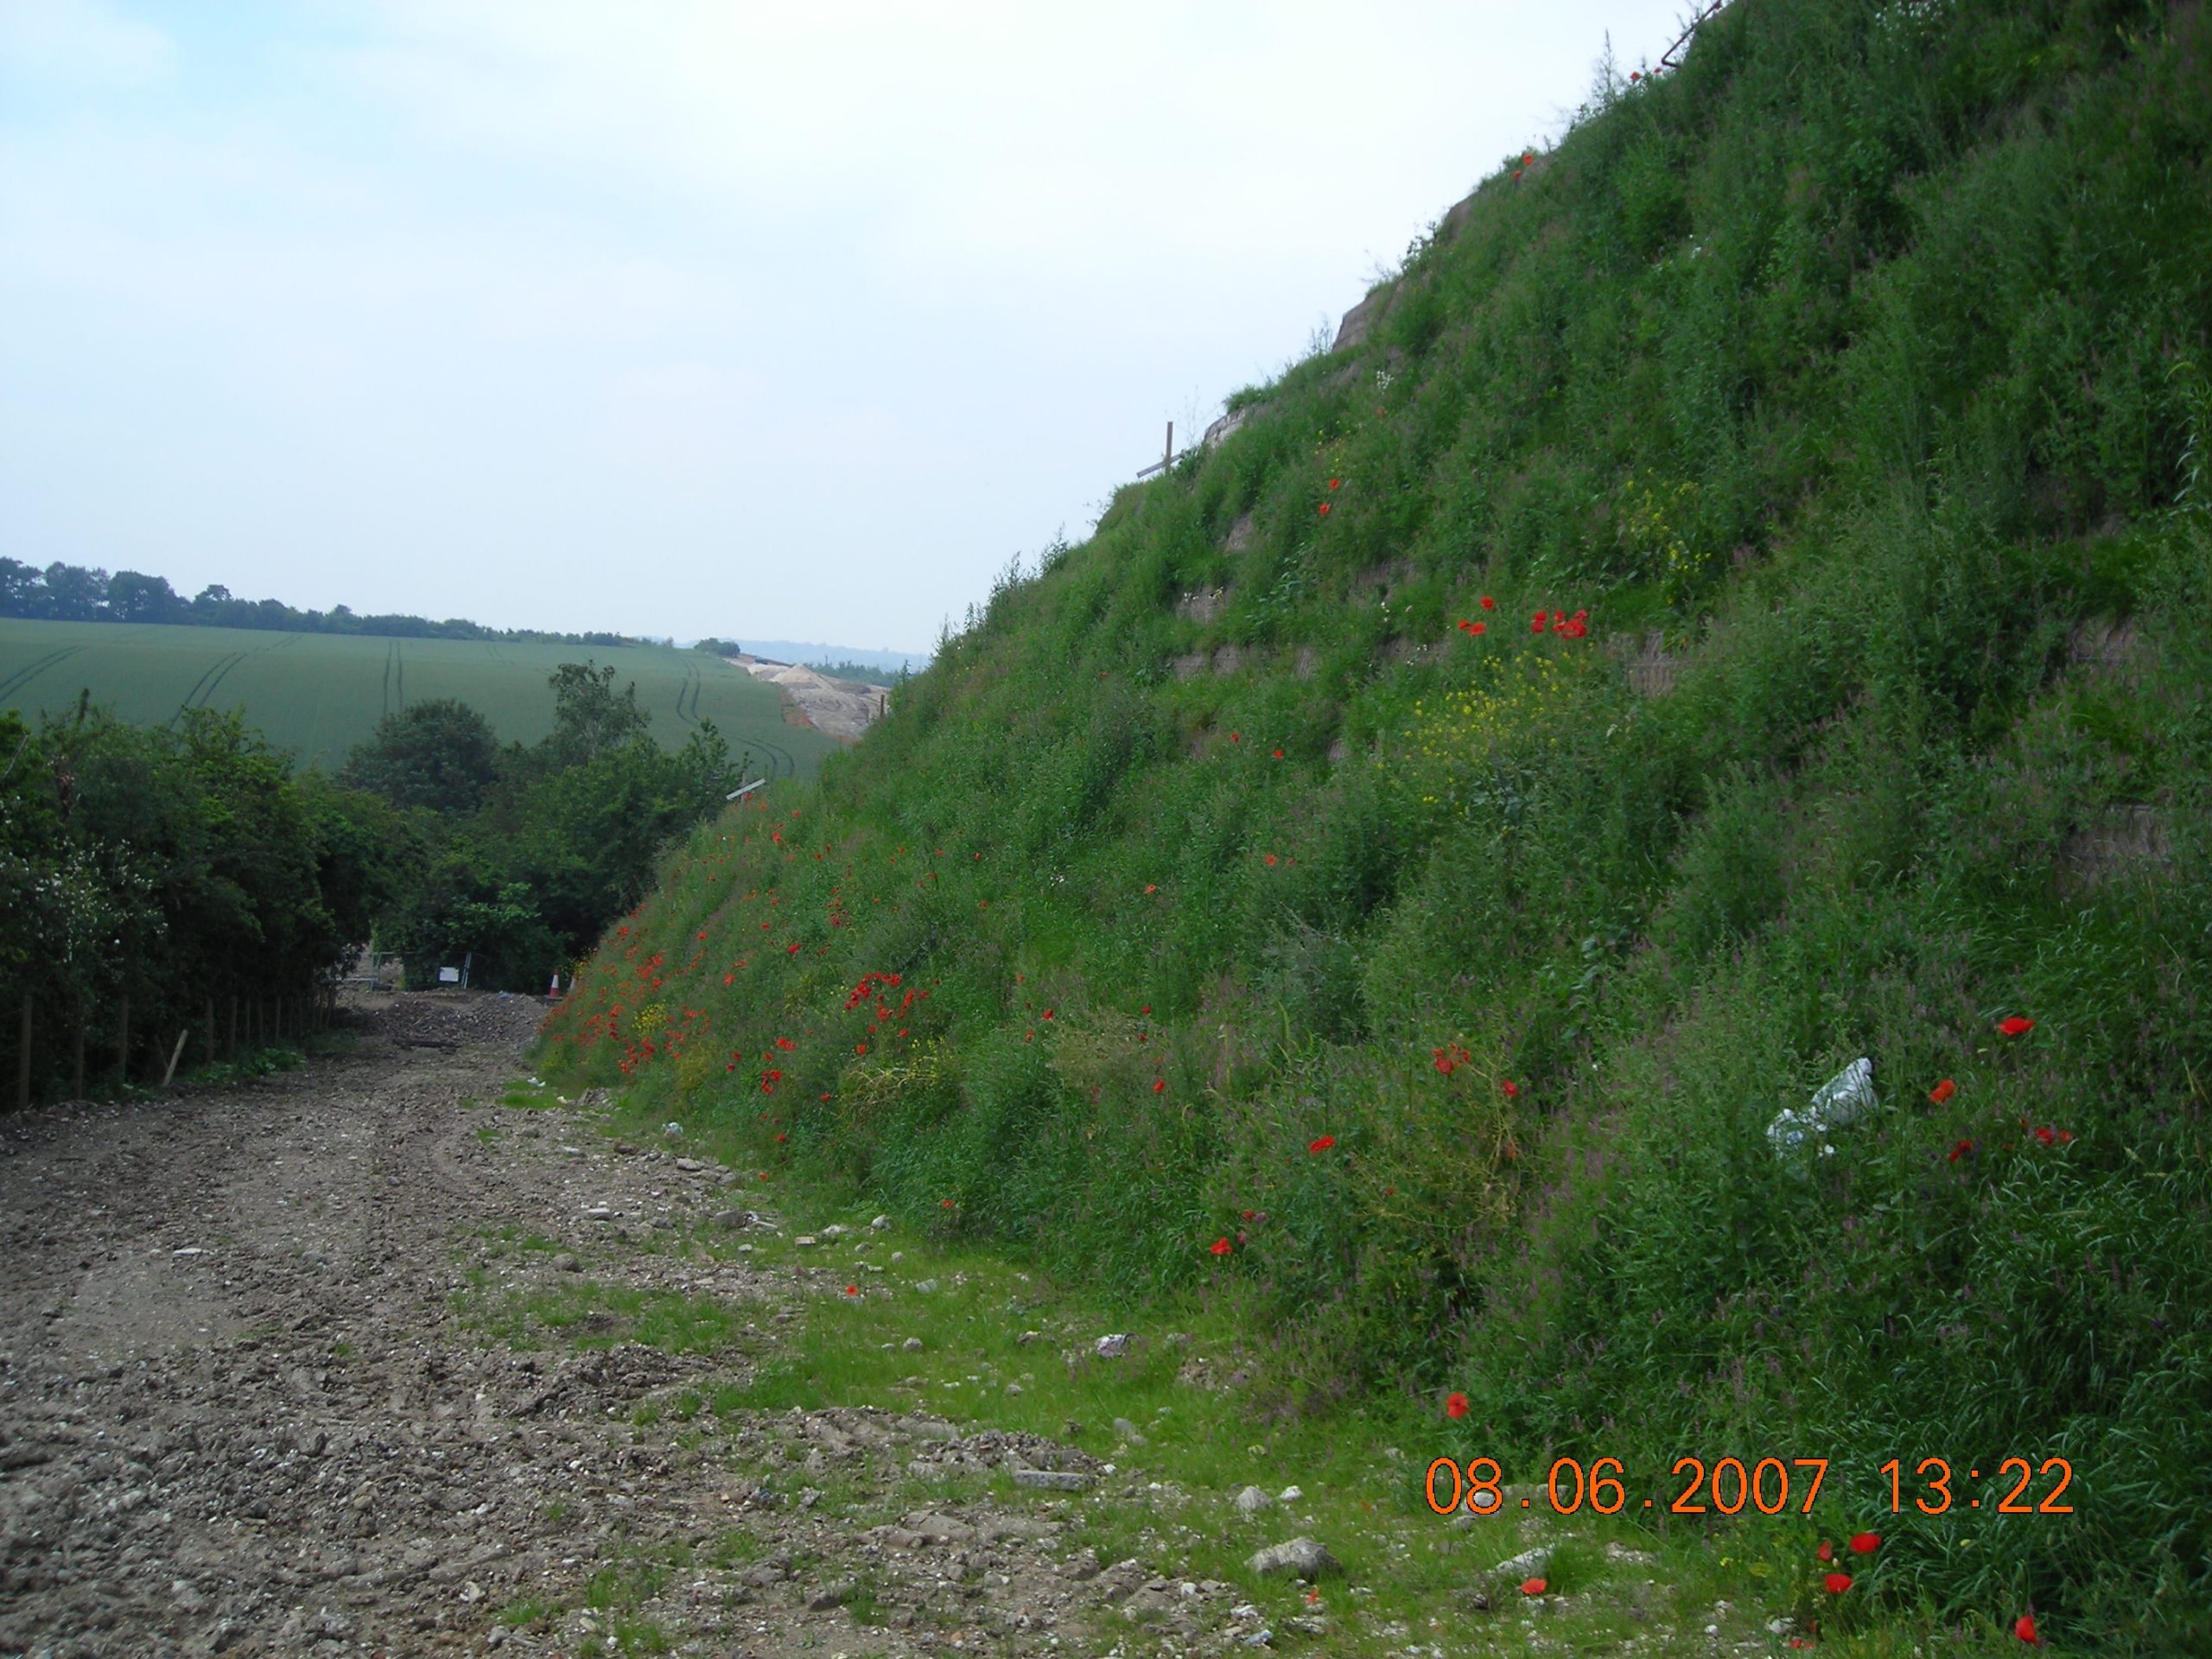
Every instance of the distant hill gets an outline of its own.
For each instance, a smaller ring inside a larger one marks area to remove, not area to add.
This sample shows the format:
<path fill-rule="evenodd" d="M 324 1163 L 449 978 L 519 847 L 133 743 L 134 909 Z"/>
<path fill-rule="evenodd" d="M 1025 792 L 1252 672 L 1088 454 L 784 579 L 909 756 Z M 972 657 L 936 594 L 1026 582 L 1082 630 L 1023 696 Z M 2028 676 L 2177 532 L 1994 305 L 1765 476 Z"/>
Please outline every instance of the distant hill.
<path fill-rule="evenodd" d="M 554 702 L 548 679 L 561 662 L 593 660 L 615 665 L 623 682 L 634 682 L 659 741 L 679 748 L 702 719 L 709 720 L 759 772 L 810 777 L 834 741 L 788 721 L 777 690 L 712 656 L 658 645 L 384 638 L 111 622 L 43 621 L 0 617 L 0 705 L 29 715 L 69 709 L 83 690 L 132 723 L 161 723 L 187 707 L 243 708 L 246 722 L 308 764 L 334 768 L 385 714 L 431 697 L 459 697 L 486 716 L 503 741 L 536 742 L 553 728 Z"/>

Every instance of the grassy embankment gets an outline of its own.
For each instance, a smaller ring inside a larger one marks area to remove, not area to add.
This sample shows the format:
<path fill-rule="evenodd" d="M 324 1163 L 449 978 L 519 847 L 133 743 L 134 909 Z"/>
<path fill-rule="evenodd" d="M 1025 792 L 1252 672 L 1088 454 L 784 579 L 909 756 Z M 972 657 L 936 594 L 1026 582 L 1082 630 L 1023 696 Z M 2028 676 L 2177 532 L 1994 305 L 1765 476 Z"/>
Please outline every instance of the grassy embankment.
<path fill-rule="evenodd" d="M 2207 780 L 2212 330 L 2212 40 L 2201 10 L 2125 5 L 1861 5 L 1743 0 L 1703 30 L 1680 72 L 1609 92 L 1550 154 L 1503 168 L 1408 259 L 1363 343 L 1287 370 L 1229 442 L 1117 498 L 1090 540 L 1008 583 L 817 792 L 785 792 L 701 834 L 604 949 L 554 1024 L 548 1067 L 632 1084 L 639 1108 L 740 1136 L 760 1169 L 843 1182 L 1125 1306 L 1159 1298 L 1239 1322 L 1265 1350 L 1260 1415 L 1421 1409 L 1431 1452 L 1497 1456 L 1522 1480 L 1560 1454 L 1622 1459 L 1636 1499 L 1665 1491 L 1677 1457 L 1831 1458 L 1822 1530 L 1885 1535 L 1826 1623 L 2039 1618 L 2046 1637 L 2158 1649 L 2207 1617 L 2212 1417 L 2212 1216 L 2206 1163 Z M 1879 1106 L 1816 1147 L 1778 1156 L 1766 1125 L 1859 1055 L 1871 1057 Z M 2071 1515 L 1996 1516 L 1995 1469 L 2017 1456 L 2044 1502 L 2068 1459 Z M 1916 1510 L 1915 1465 L 1933 1456 L 1983 1471 L 1941 1516 Z M 1902 1459 L 1902 1515 L 1878 1469 Z"/>
<path fill-rule="evenodd" d="M 728 737 L 733 753 L 750 753 L 755 775 L 812 777 L 835 741 L 785 721 L 779 694 L 735 667 L 703 653 L 652 646 L 598 646 L 293 633 L 178 626 L 0 620 L 0 708 L 65 713 L 84 689 L 131 724 L 159 725 L 188 707 L 243 708 L 248 724 L 305 763 L 334 770 L 386 714 L 435 698 L 454 697 L 482 712 L 505 742 L 535 743 L 553 730 L 555 702 L 547 680 L 563 662 L 613 664 L 623 683 L 634 682 L 659 742 L 677 749 L 704 718 Z"/>

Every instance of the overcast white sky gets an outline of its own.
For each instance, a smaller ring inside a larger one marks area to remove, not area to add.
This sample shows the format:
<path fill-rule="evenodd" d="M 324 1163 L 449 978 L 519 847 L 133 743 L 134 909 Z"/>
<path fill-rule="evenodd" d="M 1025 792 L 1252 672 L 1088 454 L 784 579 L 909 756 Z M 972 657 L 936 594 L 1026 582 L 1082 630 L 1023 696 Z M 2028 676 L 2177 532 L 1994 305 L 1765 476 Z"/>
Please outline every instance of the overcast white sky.
<path fill-rule="evenodd" d="M 241 595 L 531 626 L 926 649 L 1014 555 L 1084 534 L 1112 490 L 1158 454 L 1165 421 L 1193 436 L 1231 391 L 1278 372 L 1452 203 L 1513 151 L 1555 134 L 1588 89 L 1608 32 L 1624 72 L 1672 41 L 1681 0 L 1077 4 L 721 0 L 0 0 L 0 554 L 162 574 L 187 595 L 218 581 Z"/>

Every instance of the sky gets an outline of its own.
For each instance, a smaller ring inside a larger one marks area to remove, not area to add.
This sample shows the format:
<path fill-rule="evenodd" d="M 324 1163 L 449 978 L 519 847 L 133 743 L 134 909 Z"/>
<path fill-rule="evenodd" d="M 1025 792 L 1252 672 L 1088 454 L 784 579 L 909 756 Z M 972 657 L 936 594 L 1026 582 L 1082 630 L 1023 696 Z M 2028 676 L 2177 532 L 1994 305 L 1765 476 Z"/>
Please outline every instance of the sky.
<path fill-rule="evenodd" d="M 1664 51 L 1688 13 L 1681 0 L 1362 0 L 1082 6 L 963 0 L 0 0 L 0 556 L 161 574 L 187 596 L 209 583 L 297 606 L 466 617 L 495 626 L 926 650 L 1014 559 L 1087 534 L 1115 489 L 1218 414 L 1223 398 L 1298 361 L 1447 208 L 1509 157 L 1563 132 L 1609 42 L 1622 73 Z"/>

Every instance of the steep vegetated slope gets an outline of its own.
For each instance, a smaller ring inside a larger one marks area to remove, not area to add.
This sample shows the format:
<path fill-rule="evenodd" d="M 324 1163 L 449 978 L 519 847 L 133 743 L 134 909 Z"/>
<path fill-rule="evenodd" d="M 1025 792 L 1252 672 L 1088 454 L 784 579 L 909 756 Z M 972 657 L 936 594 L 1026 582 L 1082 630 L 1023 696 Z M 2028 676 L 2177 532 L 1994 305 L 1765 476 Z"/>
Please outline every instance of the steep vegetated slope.
<path fill-rule="evenodd" d="M 1418 1402 L 1433 1455 L 1620 1457 L 1649 1494 L 1680 1455 L 1834 1459 L 1840 1516 L 1889 1538 L 1834 1621 L 1859 1608 L 2037 1609 L 2045 1629 L 2155 1644 L 2203 1616 L 2212 1550 L 2212 1209 L 2208 1209 L 2205 819 L 2212 603 L 2210 27 L 2196 5 L 1740 0 L 1702 29 L 1678 72 L 1609 88 L 1550 152 L 1510 161 L 1414 248 L 1360 339 L 1233 400 L 1250 413 L 1228 439 L 1116 499 L 1090 538 L 1007 584 L 815 792 L 776 786 L 702 834 L 602 950 L 554 1023 L 550 1059 L 756 1124 L 763 1169 L 796 1159 L 1128 1295 L 1217 1287 L 1276 1336 L 1281 1404 Z M 1878 1100 L 1854 1121 L 1778 1147 L 1770 1123 L 1861 1055 Z M 2068 1459 L 2071 1515 L 1997 1516 L 2017 1456 L 2046 1503 Z M 1933 1456 L 1961 1471 L 1944 1514 L 1921 1474 Z M 1901 1516 L 1878 1465 L 1902 1459 Z"/>

